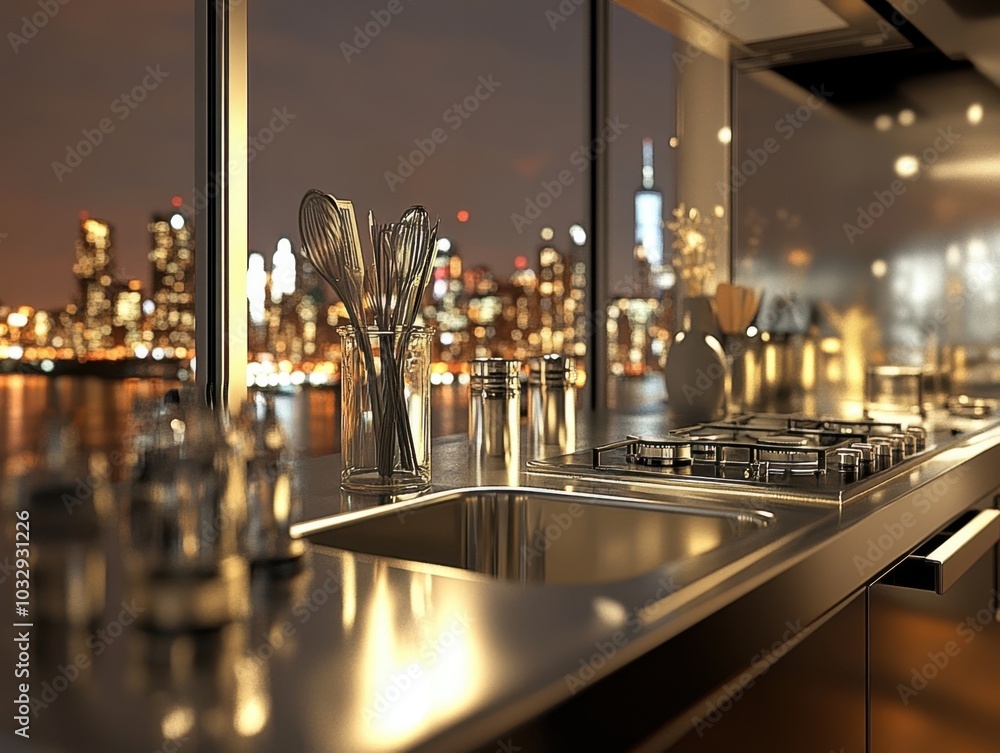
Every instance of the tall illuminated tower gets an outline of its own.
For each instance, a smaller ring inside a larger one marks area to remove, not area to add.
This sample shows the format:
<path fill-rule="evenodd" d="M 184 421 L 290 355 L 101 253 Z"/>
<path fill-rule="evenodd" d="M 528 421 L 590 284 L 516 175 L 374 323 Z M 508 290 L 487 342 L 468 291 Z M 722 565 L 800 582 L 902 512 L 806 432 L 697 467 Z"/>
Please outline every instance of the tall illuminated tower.
<path fill-rule="evenodd" d="M 655 186 L 653 160 L 653 143 L 651 138 L 645 137 L 642 143 L 643 162 L 641 188 L 635 192 L 635 245 L 643 248 L 646 261 L 650 264 L 653 286 L 660 290 L 672 287 L 674 280 L 672 267 L 664 257 L 663 204 L 663 196 L 660 190 Z"/>
<path fill-rule="evenodd" d="M 168 216 L 154 216 L 148 227 L 151 234 L 152 247 L 149 256 L 152 267 L 152 299 L 154 306 L 150 317 L 154 336 L 154 345 L 167 349 L 183 347 L 188 356 L 194 347 L 195 307 L 194 280 L 194 227 L 192 222 L 178 211 Z"/>
<path fill-rule="evenodd" d="M 82 214 L 80 231 L 76 244 L 76 262 L 73 269 L 79 285 L 79 296 L 77 305 L 74 344 L 78 355 L 93 354 L 110 347 L 113 342 L 112 333 L 113 309 L 118 289 L 122 286 L 115 280 L 112 253 L 112 227 L 106 221 L 90 218 Z"/>

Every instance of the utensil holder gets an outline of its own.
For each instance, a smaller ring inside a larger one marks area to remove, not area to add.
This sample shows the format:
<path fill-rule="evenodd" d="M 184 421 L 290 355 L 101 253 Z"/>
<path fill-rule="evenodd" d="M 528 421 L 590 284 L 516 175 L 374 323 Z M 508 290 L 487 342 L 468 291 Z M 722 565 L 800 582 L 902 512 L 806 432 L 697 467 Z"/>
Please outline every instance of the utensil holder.
<path fill-rule="evenodd" d="M 369 493 L 404 493 L 427 488 L 430 483 L 430 373 L 432 328 L 416 327 L 387 331 L 370 328 L 360 335 L 353 326 L 340 326 L 338 332 L 342 339 L 341 385 L 342 393 L 342 487 L 347 490 Z"/>

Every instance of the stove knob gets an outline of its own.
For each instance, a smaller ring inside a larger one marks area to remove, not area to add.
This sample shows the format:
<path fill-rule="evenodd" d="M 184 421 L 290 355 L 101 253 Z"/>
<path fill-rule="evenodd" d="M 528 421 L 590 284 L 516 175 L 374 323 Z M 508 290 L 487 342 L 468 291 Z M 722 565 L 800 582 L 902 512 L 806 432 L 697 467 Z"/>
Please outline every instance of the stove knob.
<path fill-rule="evenodd" d="M 873 445 L 868 443 L 853 443 L 850 448 L 858 450 L 860 454 L 859 469 L 861 476 L 866 476 L 873 472 L 875 461 L 875 449 Z"/>
<path fill-rule="evenodd" d="M 863 453 L 860 449 L 854 448 L 837 450 L 836 456 L 837 470 L 843 475 L 846 482 L 857 480 L 861 474 L 861 470 Z"/>
<path fill-rule="evenodd" d="M 915 453 L 912 448 L 914 444 L 912 438 L 908 438 L 906 433 L 892 433 L 888 437 L 893 448 L 894 461 L 899 461 Z"/>
<path fill-rule="evenodd" d="M 892 445 L 887 438 L 871 438 L 870 443 L 874 451 L 873 472 L 879 472 L 889 469 L 893 464 L 895 454 Z"/>
<path fill-rule="evenodd" d="M 906 429 L 905 434 L 906 436 L 911 437 L 915 447 L 915 452 L 923 452 L 926 448 L 926 439 L 927 431 L 922 427 L 914 426 Z"/>

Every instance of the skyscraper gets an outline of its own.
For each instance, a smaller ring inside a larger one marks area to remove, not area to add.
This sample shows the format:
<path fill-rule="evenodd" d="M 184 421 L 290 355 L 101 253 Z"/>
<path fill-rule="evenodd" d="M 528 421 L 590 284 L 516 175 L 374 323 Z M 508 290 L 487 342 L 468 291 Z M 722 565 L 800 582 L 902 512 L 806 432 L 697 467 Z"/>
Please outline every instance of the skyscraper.
<path fill-rule="evenodd" d="M 73 269 L 79 283 L 79 295 L 74 314 L 75 315 L 73 343 L 78 355 L 103 351 L 113 346 L 112 327 L 113 309 L 121 284 L 115 280 L 112 251 L 112 228 L 109 223 L 82 215 L 80 230 L 76 244 L 76 262 Z"/>
<path fill-rule="evenodd" d="M 641 188 L 636 191 L 634 200 L 635 214 L 635 242 L 637 247 L 641 245 L 650 266 L 652 283 L 659 291 L 673 286 L 674 278 L 673 271 L 669 261 L 664 259 L 663 196 L 660 190 L 655 186 L 653 160 L 653 143 L 651 138 L 645 137 L 642 143 L 643 159 Z"/>
<path fill-rule="evenodd" d="M 176 211 L 169 216 L 155 215 L 149 225 L 153 244 L 148 258 L 152 264 L 152 299 L 154 307 L 151 314 L 151 321 L 154 339 L 153 345 L 165 349 L 169 358 L 174 348 L 181 347 L 188 351 L 193 349 L 195 344 L 194 245 L 194 225 L 183 215 Z"/>

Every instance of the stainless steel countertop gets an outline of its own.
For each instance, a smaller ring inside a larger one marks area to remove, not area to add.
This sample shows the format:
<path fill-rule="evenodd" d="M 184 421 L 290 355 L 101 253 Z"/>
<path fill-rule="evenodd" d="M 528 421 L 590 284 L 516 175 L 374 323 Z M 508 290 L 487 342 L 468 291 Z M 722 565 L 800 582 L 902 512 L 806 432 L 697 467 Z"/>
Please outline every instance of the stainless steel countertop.
<path fill-rule="evenodd" d="M 674 490 L 526 474 L 527 438 L 518 474 L 482 474 L 470 462 L 466 437 L 446 437 L 433 444 L 433 485 L 440 489 L 506 481 L 520 485 L 630 496 L 716 509 L 736 507 L 773 513 L 775 521 L 708 576 L 694 579 L 684 566 L 666 567 L 630 580 L 596 585 L 522 585 L 455 570 L 313 546 L 303 572 L 289 580 L 255 576 L 251 616 L 213 636 L 152 636 L 125 623 L 120 561 L 110 546 L 107 620 L 102 633 L 76 634 L 36 629 L 30 694 L 46 703 L 32 721 L 30 750 L 243 751 L 457 751 L 509 744 L 504 734 L 727 607 L 756 598 L 752 608 L 762 611 L 754 624 L 732 624 L 731 656 L 749 663 L 755 650 L 779 640 L 784 624 L 808 625 L 864 584 L 873 573 L 914 546 L 1000 484 L 1000 428 L 992 427 L 960 440 L 904 474 L 894 476 L 845 506 L 791 504 L 746 492 Z M 308 519 L 376 505 L 381 501 L 341 495 L 339 488 L 339 456 L 301 461 Z M 581 414 L 576 446 L 667 428 L 662 401 L 636 401 L 595 421 Z M 880 555 L 870 569 L 861 562 L 873 540 Z M 14 665 L 11 641 L 4 641 L 5 667 Z M 10 750 L 21 742 L 11 735 Z"/>

